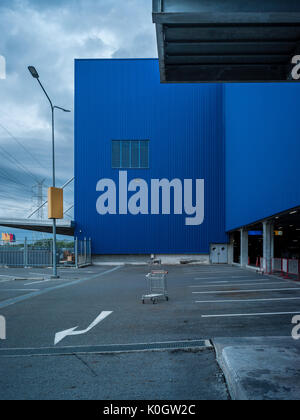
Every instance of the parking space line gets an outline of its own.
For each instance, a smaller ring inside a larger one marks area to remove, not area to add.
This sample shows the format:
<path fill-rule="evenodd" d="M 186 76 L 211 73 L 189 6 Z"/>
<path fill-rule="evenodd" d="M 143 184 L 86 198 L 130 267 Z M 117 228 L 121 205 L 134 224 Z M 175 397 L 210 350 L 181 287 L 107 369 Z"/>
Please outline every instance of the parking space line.
<path fill-rule="evenodd" d="M 240 276 L 236 277 L 226 276 L 220 276 L 216 277 L 195 277 L 195 280 L 218 280 L 222 281 L 223 280 L 219 280 L 223 277 L 225 277 L 229 279 L 242 279 L 244 278 L 248 280 L 251 280 L 250 276 Z M 230 280 L 225 280 L 228 281 Z M 255 279 L 257 279 L 256 277 Z"/>
<path fill-rule="evenodd" d="M 49 269 L 47 273 L 44 273 L 32 272 L 28 273 L 34 275 L 39 276 L 44 275 L 42 276 L 52 275 L 49 273 Z"/>
<path fill-rule="evenodd" d="M 247 317 L 264 316 L 291 315 L 300 314 L 300 311 L 296 311 L 298 312 L 282 312 L 266 313 L 238 314 L 231 314 L 211 315 L 201 315 L 202 318 L 216 318 L 235 317 Z"/>
<path fill-rule="evenodd" d="M 245 284 L 243 283 L 251 282 L 252 284 L 258 282 L 256 283 L 261 283 L 264 281 L 268 281 L 272 280 L 273 281 L 275 279 L 263 278 L 258 281 L 258 279 L 257 278 L 253 279 L 249 278 L 251 279 L 239 280 L 229 280 L 215 281 L 204 283 L 209 285 L 226 284 Z M 286 281 L 282 280 L 278 280 L 277 283 L 285 283 L 286 285 Z M 204 279 L 196 278 L 193 280 L 206 280 L 208 279 Z"/>
<path fill-rule="evenodd" d="M 272 289 L 265 289 L 247 290 L 243 290 L 225 291 L 215 291 L 197 292 L 191 292 L 194 294 L 222 294 L 229 293 L 227 294 L 236 293 L 242 293 L 261 292 L 274 292 L 285 291 L 296 290 L 300 290 L 300 288 L 295 288 L 289 287 L 291 288 Z"/>
<path fill-rule="evenodd" d="M 236 274 L 238 273 L 235 271 L 230 271 L 226 272 L 226 271 L 221 270 L 219 271 L 193 271 L 185 272 L 185 274 L 195 274 L 199 275 L 203 274 L 207 275 L 209 274 L 216 275 L 220 274 L 218 275 L 226 276 Z M 247 277 L 245 276 L 249 276 L 253 275 L 253 272 L 252 272 L 248 274 L 243 273 L 245 272 L 241 272 L 241 275 Z"/>
<path fill-rule="evenodd" d="M 49 279 L 47 280 L 37 281 L 29 283 L 25 283 L 24 286 L 34 285 L 35 284 L 46 283 L 54 280 L 50 279 Z"/>
<path fill-rule="evenodd" d="M 267 282 L 255 283 L 251 282 L 253 283 L 247 283 L 229 284 L 220 284 L 222 285 L 215 284 L 212 286 L 218 287 L 228 287 L 237 286 L 242 287 L 240 286 L 258 285 L 270 285 L 281 284 L 278 282 Z M 211 285 L 207 284 L 208 285 L 196 285 L 188 286 L 191 288 L 206 288 L 211 287 Z"/>
<path fill-rule="evenodd" d="M 295 297 L 297 298 L 282 298 L 262 299 L 245 299 L 225 300 L 216 300 L 200 301 L 196 301 L 196 303 L 202 303 L 200 304 L 209 303 L 232 303 L 251 302 L 268 302 L 279 301 L 283 301 L 300 300 L 300 297 Z"/>

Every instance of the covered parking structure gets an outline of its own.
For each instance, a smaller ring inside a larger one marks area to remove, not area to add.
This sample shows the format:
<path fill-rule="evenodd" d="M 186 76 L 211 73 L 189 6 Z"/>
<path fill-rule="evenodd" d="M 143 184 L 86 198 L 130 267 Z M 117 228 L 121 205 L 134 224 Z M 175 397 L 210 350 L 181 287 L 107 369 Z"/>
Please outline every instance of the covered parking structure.
<path fill-rule="evenodd" d="M 184 83 L 223 82 L 223 95 L 226 209 L 226 230 L 230 237 L 229 256 L 228 261 L 243 266 L 254 265 L 266 272 L 277 270 L 289 273 L 289 264 L 295 274 L 300 275 L 300 190 L 297 179 L 299 163 L 300 145 L 297 123 L 298 119 L 297 112 L 299 101 L 300 87 L 291 73 L 296 62 L 295 57 L 300 54 L 300 2 L 295 0 L 255 0 L 249 1 L 231 0 L 153 0 L 153 20 L 156 26 L 161 83 Z M 290 83 L 273 83 L 269 82 L 294 82 Z"/>
<path fill-rule="evenodd" d="M 153 0 L 153 20 L 156 25 L 158 50 L 160 65 L 161 81 L 169 83 L 188 82 L 269 81 L 286 81 L 291 79 L 292 61 L 293 56 L 299 54 L 300 30 L 300 3 L 296 0 L 250 0 Z"/>
<path fill-rule="evenodd" d="M 261 268 L 268 272 L 277 271 L 282 271 L 282 260 L 295 261 L 300 261 L 300 206 L 273 216 L 262 221 L 241 228 L 230 233 L 230 255 L 231 257 L 230 262 L 240 264 L 243 266 L 253 266 Z M 280 267 L 278 267 L 278 260 L 280 260 Z M 300 273 L 298 266 L 298 275 Z"/>

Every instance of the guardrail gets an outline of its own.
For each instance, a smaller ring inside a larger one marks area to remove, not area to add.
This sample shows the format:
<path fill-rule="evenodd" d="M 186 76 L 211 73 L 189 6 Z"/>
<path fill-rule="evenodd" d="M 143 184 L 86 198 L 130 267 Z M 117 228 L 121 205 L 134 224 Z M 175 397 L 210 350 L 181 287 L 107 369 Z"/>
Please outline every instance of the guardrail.
<path fill-rule="evenodd" d="M 285 278 L 289 278 L 297 280 L 300 280 L 300 260 L 296 259 L 280 258 L 273 258 L 271 261 L 271 274 L 276 274 L 280 275 Z"/>
<path fill-rule="evenodd" d="M 300 260 L 296 259 L 282 258 L 272 258 L 269 264 L 270 270 L 268 270 L 267 258 L 259 257 L 256 264 L 259 269 L 262 273 L 278 275 L 282 276 L 282 277 L 295 280 L 300 281 Z"/>

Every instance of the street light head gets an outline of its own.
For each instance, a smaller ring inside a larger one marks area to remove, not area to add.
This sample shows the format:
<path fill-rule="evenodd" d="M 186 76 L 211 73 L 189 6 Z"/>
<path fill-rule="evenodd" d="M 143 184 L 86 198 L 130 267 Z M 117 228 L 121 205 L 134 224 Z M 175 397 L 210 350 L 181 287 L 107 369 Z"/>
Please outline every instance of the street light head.
<path fill-rule="evenodd" d="M 58 109 L 64 112 L 68 113 L 72 112 L 71 111 L 64 108 L 58 106 L 54 106 L 53 108 Z"/>
<path fill-rule="evenodd" d="M 36 67 L 30 66 L 29 65 L 28 69 L 31 74 L 33 78 L 38 79 L 39 79 L 39 75 L 36 69 L 34 68 Z"/>

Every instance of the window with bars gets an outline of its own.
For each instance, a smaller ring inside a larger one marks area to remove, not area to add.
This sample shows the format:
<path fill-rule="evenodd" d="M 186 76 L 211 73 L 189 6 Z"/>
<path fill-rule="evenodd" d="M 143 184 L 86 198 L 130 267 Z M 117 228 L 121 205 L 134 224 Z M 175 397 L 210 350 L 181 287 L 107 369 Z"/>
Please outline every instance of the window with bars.
<path fill-rule="evenodd" d="M 112 168 L 117 169 L 149 169 L 149 140 L 112 140 Z"/>

